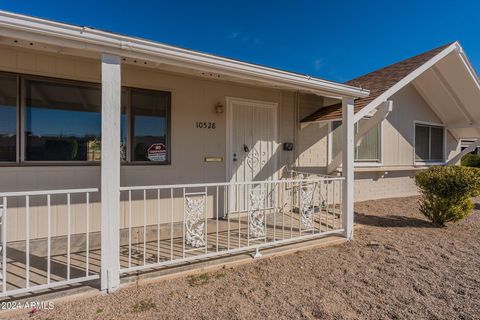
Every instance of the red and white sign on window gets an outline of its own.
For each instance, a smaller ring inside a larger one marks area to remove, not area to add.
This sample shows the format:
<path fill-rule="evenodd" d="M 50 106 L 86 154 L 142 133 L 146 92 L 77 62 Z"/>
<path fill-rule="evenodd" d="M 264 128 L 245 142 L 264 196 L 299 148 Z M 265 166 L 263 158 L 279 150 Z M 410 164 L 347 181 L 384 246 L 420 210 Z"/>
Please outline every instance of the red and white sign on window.
<path fill-rule="evenodd" d="M 147 153 L 147 157 L 150 161 L 157 162 L 165 162 L 167 159 L 167 149 L 164 143 L 157 143 L 153 144 L 148 148 Z"/>

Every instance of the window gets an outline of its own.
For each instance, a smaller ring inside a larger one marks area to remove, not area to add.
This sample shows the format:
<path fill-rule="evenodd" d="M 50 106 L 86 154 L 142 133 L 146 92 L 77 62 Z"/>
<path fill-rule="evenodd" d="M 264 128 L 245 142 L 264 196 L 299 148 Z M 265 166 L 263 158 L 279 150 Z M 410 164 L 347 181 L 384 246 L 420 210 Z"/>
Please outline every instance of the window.
<path fill-rule="evenodd" d="M 46 81 L 26 80 L 25 85 L 24 131 L 25 137 L 25 161 L 95 161 L 100 160 L 101 110 L 101 92 L 99 88 L 67 83 Z"/>
<path fill-rule="evenodd" d="M 151 161 L 163 163 L 167 163 L 169 159 L 167 151 L 169 151 L 167 137 L 168 113 L 170 101 L 170 94 L 166 92 L 139 90 L 131 90 L 131 113 L 132 135 L 132 161 Z"/>
<path fill-rule="evenodd" d="M 381 125 L 380 123 L 370 130 L 363 138 L 359 146 L 355 147 L 355 162 L 381 162 Z M 342 143 L 342 132 L 341 121 L 333 121 L 331 125 L 332 127 L 332 159 L 341 151 Z M 354 130 L 355 134 L 359 133 L 359 129 L 367 123 L 368 118 L 363 118 L 357 123 L 355 123 Z"/>
<path fill-rule="evenodd" d="M 0 73 L 0 163 L 11 162 L 54 162 L 97 162 L 101 160 L 101 90 L 98 84 L 4 73 Z M 170 120 L 171 94 L 167 92 L 123 87 L 121 93 L 121 116 L 120 157 L 122 162 L 166 164 L 170 163 Z"/>
<path fill-rule="evenodd" d="M 415 157 L 416 161 L 433 162 L 444 162 L 444 128 L 439 126 L 434 126 L 422 124 L 415 124 Z"/>
<path fill-rule="evenodd" d="M 0 75 L 0 162 L 16 162 L 17 146 L 17 78 L 14 76 L 6 76 Z"/>
<path fill-rule="evenodd" d="M 127 153 L 131 162 L 152 162 L 160 164 L 168 164 L 170 160 L 169 120 L 170 116 L 170 104 L 171 96 L 169 92 L 157 91 L 140 89 L 126 88 L 122 97 L 122 108 L 125 110 L 122 116 L 122 146 L 131 136 L 131 141 L 128 145 L 130 151 L 126 150 L 124 160 L 128 160 Z"/>

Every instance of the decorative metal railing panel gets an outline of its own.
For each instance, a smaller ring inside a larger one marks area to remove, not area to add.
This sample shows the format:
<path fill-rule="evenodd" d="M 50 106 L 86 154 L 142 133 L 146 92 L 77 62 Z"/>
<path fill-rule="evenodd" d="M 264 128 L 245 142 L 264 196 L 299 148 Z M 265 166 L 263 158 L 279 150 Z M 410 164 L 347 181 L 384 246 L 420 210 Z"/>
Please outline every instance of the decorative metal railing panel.
<path fill-rule="evenodd" d="M 314 226 L 314 193 L 316 185 L 315 183 L 311 183 L 306 185 L 305 187 L 300 187 L 300 219 L 301 225 L 303 229 L 311 230 Z"/>
<path fill-rule="evenodd" d="M 207 223 L 205 210 L 206 204 L 206 194 L 202 193 L 198 194 L 185 194 L 185 226 L 186 230 L 185 243 L 190 246 L 194 248 L 200 248 L 205 247 L 206 243 L 206 232 L 205 228 Z"/>
<path fill-rule="evenodd" d="M 265 201 L 266 199 L 265 190 L 261 188 L 257 188 L 250 191 L 249 196 L 249 205 L 248 216 L 249 220 L 248 224 L 249 228 L 249 240 L 264 238 L 266 234 L 266 227 L 265 216 L 266 218 L 265 209 Z"/>

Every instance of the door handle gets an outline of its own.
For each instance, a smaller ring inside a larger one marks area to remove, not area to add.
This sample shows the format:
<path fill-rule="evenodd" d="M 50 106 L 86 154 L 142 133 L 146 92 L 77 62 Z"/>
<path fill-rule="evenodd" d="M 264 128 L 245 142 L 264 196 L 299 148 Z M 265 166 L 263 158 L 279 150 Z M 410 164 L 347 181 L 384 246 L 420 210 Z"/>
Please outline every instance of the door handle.
<path fill-rule="evenodd" d="M 245 143 L 244 146 L 244 152 L 248 153 L 249 151 L 249 149 L 247 145 Z"/>

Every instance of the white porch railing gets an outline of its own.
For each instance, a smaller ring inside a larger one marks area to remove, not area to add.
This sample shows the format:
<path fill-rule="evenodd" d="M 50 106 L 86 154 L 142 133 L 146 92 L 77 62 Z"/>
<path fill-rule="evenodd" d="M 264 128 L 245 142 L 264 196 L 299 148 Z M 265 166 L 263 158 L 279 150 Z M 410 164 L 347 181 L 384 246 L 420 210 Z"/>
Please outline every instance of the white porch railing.
<path fill-rule="evenodd" d="M 101 231 L 100 216 L 100 202 L 98 189 L 82 189 L 0 193 L 0 257 L 1 261 L 0 282 L 0 297 L 14 296 L 99 279 L 102 266 L 101 250 L 120 250 L 120 273 L 123 274 L 218 256 L 243 252 L 254 252 L 266 247 L 335 234 L 343 234 L 342 219 L 342 193 L 344 177 L 325 177 L 324 178 L 290 179 L 274 181 L 122 187 L 120 191 L 121 201 L 119 237 L 121 246 L 100 247 Z"/>
<path fill-rule="evenodd" d="M 92 271 L 90 258 L 90 221 L 91 217 L 90 208 L 90 195 L 97 193 L 97 188 L 85 189 L 58 190 L 0 193 L 1 253 L 1 269 L 0 278 L 1 288 L 0 297 L 10 296 L 88 281 L 99 278 L 98 271 Z M 72 233 L 72 206 L 75 206 L 76 219 L 84 219 L 83 232 Z M 55 235 L 52 235 L 53 224 L 55 224 Z M 80 241 L 84 247 L 78 249 Z M 52 221 L 52 215 L 55 215 L 55 221 Z M 60 228 L 62 235 L 58 236 Z"/>
<path fill-rule="evenodd" d="M 343 232 L 341 219 L 342 207 L 341 197 L 344 177 L 328 177 L 324 178 L 234 183 L 223 183 L 121 187 L 121 236 L 120 267 L 121 273 L 125 273 L 158 267 L 216 256 L 257 250 L 266 247 Z"/>

